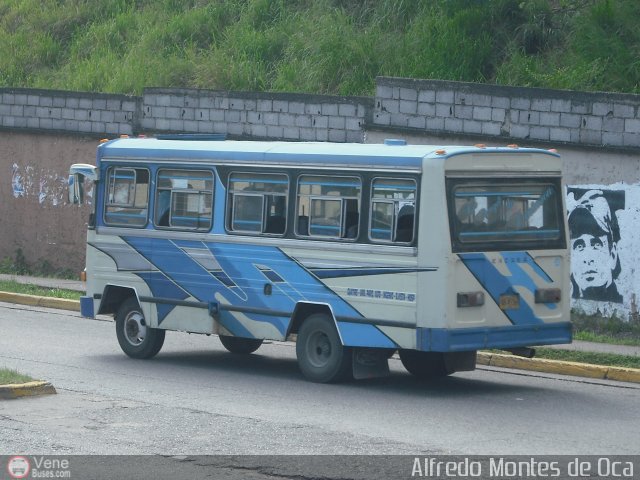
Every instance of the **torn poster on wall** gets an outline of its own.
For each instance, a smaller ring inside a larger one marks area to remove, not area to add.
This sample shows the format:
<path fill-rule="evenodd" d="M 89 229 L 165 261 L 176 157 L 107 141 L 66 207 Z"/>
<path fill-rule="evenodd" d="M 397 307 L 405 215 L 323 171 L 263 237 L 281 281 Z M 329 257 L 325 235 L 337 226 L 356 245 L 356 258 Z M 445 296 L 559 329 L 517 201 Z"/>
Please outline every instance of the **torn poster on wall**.
<path fill-rule="evenodd" d="M 35 168 L 31 166 L 21 166 L 14 163 L 11 170 L 11 177 L 12 193 L 14 198 L 18 198 L 37 197 L 39 205 L 47 205 L 56 206 L 66 204 L 68 183 L 68 178 L 49 169 Z M 93 192 L 92 185 L 87 185 L 85 191 L 90 205 Z"/>

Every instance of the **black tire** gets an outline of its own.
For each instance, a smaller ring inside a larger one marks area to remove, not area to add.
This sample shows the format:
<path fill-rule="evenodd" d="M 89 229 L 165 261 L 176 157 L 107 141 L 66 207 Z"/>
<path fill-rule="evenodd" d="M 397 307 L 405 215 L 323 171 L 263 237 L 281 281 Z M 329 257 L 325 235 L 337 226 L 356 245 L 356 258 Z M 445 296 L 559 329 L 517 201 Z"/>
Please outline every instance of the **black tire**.
<path fill-rule="evenodd" d="M 120 307 L 116 316 L 116 331 L 119 344 L 124 353 L 133 358 L 144 359 L 152 358 L 160 351 L 163 345 L 165 337 L 165 330 L 161 329 L 152 328 L 147 325 L 144 316 L 136 298 L 133 297 L 126 300 Z"/>
<path fill-rule="evenodd" d="M 262 345 L 263 341 L 262 339 L 254 339 L 221 335 L 218 336 L 223 346 L 230 352 L 236 354 L 249 354 L 254 352 Z"/>
<path fill-rule="evenodd" d="M 307 379 L 314 382 L 323 383 L 339 382 L 352 378 L 352 350 L 342 345 L 334 323 L 327 314 L 313 314 L 304 321 L 298 333 L 296 347 L 296 351 L 299 368 Z"/>
<path fill-rule="evenodd" d="M 427 352 L 412 350 L 404 350 L 400 349 L 399 354 L 402 363 L 406 370 L 414 376 L 423 380 L 440 377 L 445 377 L 455 372 L 452 370 L 448 369 L 445 361 L 444 354 L 440 352 Z"/>

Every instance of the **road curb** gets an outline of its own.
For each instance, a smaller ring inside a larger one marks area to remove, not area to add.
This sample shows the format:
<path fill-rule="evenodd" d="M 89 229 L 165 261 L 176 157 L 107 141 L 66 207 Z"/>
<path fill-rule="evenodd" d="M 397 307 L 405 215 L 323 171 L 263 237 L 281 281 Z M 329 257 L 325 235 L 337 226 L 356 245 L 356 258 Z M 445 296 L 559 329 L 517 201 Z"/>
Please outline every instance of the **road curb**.
<path fill-rule="evenodd" d="M 34 381 L 20 384 L 14 384 L 0 385 L 0 400 L 14 399 L 23 397 L 44 395 L 57 393 L 55 389 L 51 383 L 42 381 Z"/>
<path fill-rule="evenodd" d="M 36 306 L 50 308 L 76 311 L 80 312 L 80 302 L 77 300 L 64 299 L 52 297 L 47 297 L 0 291 L 0 302 L 14 303 L 31 306 Z"/>
<path fill-rule="evenodd" d="M 525 370 L 583 377 L 596 379 L 611 380 L 635 383 L 640 383 L 640 369 L 620 367 L 597 365 L 555 360 L 528 358 L 502 354 L 483 352 L 479 352 L 477 358 L 477 363 L 481 365 Z"/>

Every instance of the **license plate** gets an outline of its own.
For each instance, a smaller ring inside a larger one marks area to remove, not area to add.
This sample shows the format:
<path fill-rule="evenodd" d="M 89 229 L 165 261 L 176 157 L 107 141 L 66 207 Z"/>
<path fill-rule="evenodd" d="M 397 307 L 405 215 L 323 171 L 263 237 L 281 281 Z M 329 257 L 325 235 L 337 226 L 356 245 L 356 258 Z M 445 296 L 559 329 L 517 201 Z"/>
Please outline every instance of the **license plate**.
<path fill-rule="evenodd" d="M 515 309 L 519 308 L 520 299 L 519 295 L 501 295 L 499 303 L 501 310 Z"/>

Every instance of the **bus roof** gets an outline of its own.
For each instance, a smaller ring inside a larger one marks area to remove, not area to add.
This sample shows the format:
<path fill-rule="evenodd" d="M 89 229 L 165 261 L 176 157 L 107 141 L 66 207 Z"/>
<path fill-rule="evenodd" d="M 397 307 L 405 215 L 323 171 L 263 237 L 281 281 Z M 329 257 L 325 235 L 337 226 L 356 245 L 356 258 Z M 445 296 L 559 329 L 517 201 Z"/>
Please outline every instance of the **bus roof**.
<path fill-rule="evenodd" d="M 240 163 L 254 163 L 280 165 L 315 165 L 345 167 L 349 166 L 362 168 L 366 167 L 417 170 L 421 170 L 424 159 L 429 158 L 440 160 L 456 155 L 467 153 L 514 153 L 514 148 L 504 147 L 448 146 L 420 145 L 407 145 L 395 143 L 373 144 L 312 142 L 285 142 L 231 141 L 164 140 L 153 138 L 121 138 L 101 144 L 98 149 L 98 160 L 104 158 L 187 161 L 200 162 L 221 160 Z M 527 148 L 520 148 L 516 151 L 541 153 L 558 156 L 549 150 Z"/>

